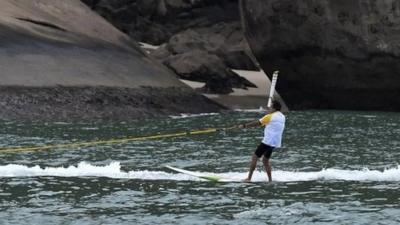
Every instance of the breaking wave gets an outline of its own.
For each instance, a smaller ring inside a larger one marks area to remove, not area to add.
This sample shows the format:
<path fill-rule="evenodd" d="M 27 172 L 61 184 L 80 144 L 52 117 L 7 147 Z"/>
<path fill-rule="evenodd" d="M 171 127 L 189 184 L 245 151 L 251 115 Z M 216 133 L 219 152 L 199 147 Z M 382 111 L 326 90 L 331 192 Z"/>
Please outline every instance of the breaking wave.
<path fill-rule="evenodd" d="M 77 166 L 59 167 L 41 167 L 38 165 L 30 167 L 25 165 L 11 164 L 0 166 L 0 177 L 38 177 L 43 176 L 66 177 L 105 177 L 117 179 L 161 180 L 194 181 L 201 181 L 202 179 L 188 175 L 167 170 L 163 171 L 149 171 L 145 170 L 139 171 L 122 171 L 121 166 L 119 162 L 113 162 L 108 165 L 102 166 L 93 165 L 85 162 L 81 162 Z M 284 171 L 273 171 L 273 177 L 274 181 L 283 182 L 303 181 L 324 180 L 366 181 L 400 181 L 400 165 L 395 168 L 386 169 L 382 171 L 365 169 L 356 170 L 324 169 L 320 171 L 310 172 Z M 198 174 L 208 176 L 212 175 L 233 181 L 239 181 L 246 177 L 246 171 L 242 172 L 213 173 L 205 172 L 195 172 Z M 258 182 L 262 182 L 266 180 L 266 176 L 264 172 L 256 171 L 253 176 L 253 181 Z"/>

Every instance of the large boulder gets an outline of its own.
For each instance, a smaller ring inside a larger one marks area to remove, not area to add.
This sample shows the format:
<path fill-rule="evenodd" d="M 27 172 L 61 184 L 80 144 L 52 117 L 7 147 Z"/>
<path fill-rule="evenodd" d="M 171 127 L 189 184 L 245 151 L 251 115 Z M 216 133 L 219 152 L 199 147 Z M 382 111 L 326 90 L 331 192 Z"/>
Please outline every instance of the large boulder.
<path fill-rule="evenodd" d="M 172 37 L 169 42 L 151 53 L 152 55 L 174 71 L 180 78 L 193 81 L 201 81 L 207 84 L 200 90 L 206 93 L 213 93 L 224 94 L 231 93 L 233 88 L 240 88 L 245 89 L 248 87 L 257 87 L 244 78 L 231 71 L 231 69 L 237 69 L 235 63 L 247 64 L 240 60 L 236 60 L 235 56 L 225 58 L 220 56 L 226 54 L 227 50 L 226 39 L 223 35 L 203 33 L 201 34 L 193 30 L 187 30 Z M 236 54 L 241 54 L 237 52 Z"/>
<path fill-rule="evenodd" d="M 226 68 L 249 70 L 256 70 L 258 69 L 254 64 L 253 60 L 249 57 L 245 50 L 248 46 L 242 35 L 241 30 L 236 23 L 222 23 L 206 28 L 201 28 L 189 29 L 178 33 L 170 38 L 165 47 L 169 51 L 171 55 L 176 55 L 186 53 L 195 50 L 199 50 L 206 51 L 210 54 L 216 55 L 224 63 Z M 164 60 L 165 58 L 159 58 L 158 49 L 152 53 L 158 58 Z M 161 47 L 160 51 L 165 51 Z"/>
<path fill-rule="evenodd" d="M 241 88 L 245 89 L 248 87 L 256 87 L 255 85 L 225 67 L 224 62 L 217 56 L 201 50 L 195 50 L 169 57 L 164 63 L 184 79 L 194 81 L 205 82 L 205 86 L 201 90 L 205 93 L 216 93 L 227 94 L 233 92 L 232 88 Z"/>
<path fill-rule="evenodd" d="M 245 30 L 251 47 L 263 69 L 269 74 L 274 70 L 281 70 L 281 74 L 277 89 L 290 108 L 296 109 L 305 108 L 346 109 L 369 110 L 400 110 L 400 33 L 400 5 L 397 0 L 328 0 L 324 1 L 302 0 L 241 0 L 241 6 Z"/>
<path fill-rule="evenodd" d="M 0 66 L 1 70 L 0 89 L 0 118 L 5 119 L 25 118 L 30 119 L 113 118 L 137 118 L 186 112 L 219 111 L 219 107 L 196 93 L 179 81 L 173 73 L 160 63 L 149 58 L 134 41 L 108 23 L 78 0 L 37 0 L 33 1 L 17 0 L 1 0 L 0 5 Z"/>

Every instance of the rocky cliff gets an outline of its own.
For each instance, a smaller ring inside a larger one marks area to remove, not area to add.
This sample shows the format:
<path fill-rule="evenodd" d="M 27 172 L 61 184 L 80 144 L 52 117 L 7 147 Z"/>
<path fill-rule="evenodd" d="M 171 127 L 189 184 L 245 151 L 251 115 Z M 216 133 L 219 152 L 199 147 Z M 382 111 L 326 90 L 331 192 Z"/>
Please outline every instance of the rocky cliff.
<path fill-rule="evenodd" d="M 137 118 L 186 112 L 193 113 L 219 110 L 220 108 L 181 83 L 176 76 L 161 64 L 149 58 L 134 41 L 108 23 L 78 0 L 34 0 L 30 1 L 20 0 L 1 0 L 0 5 L 0 106 L 0 118 L 5 119 L 25 118 L 30 119 L 116 118 Z"/>
<path fill-rule="evenodd" d="M 138 41 L 160 46 L 159 48 L 151 51 L 151 55 L 167 66 L 183 79 L 206 82 L 202 90 L 207 93 L 230 93 L 233 88 L 239 88 L 256 87 L 252 83 L 234 73 L 231 69 L 257 69 L 248 55 L 249 48 L 244 38 L 241 26 L 238 4 L 238 0 L 131 0 L 81 0 L 101 15 L 122 31 Z"/>
<path fill-rule="evenodd" d="M 281 70 L 280 80 L 277 89 L 291 109 L 313 108 L 336 109 L 381 110 L 400 110 L 400 2 L 396 0 L 324 0 L 320 1 L 308 0 L 241 0 L 240 4 L 244 21 L 245 30 L 251 47 L 262 67 L 268 74 L 277 69 Z"/>

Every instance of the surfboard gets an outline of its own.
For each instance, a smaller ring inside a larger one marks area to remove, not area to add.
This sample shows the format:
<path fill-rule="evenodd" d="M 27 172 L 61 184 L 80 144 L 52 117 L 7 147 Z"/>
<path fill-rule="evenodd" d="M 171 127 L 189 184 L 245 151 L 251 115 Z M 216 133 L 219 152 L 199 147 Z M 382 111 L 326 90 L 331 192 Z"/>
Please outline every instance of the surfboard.
<path fill-rule="evenodd" d="M 213 175 L 207 175 L 197 172 L 195 172 L 178 168 L 166 165 L 165 167 L 176 172 L 177 172 L 200 178 L 206 180 L 214 182 L 244 182 L 240 180 L 234 180 L 228 179 L 221 177 Z"/>

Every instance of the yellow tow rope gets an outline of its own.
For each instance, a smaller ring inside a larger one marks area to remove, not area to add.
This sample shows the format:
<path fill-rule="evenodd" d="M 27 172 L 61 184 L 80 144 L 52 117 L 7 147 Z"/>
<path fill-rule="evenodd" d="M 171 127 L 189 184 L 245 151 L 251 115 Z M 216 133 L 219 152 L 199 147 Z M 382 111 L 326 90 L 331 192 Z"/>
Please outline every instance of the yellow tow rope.
<path fill-rule="evenodd" d="M 71 148 L 84 147 L 105 144 L 113 144 L 129 142 L 134 141 L 139 141 L 156 139 L 177 137 L 189 135 L 194 135 L 211 133 L 216 132 L 223 130 L 229 130 L 235 127 L 231 127 L 229 128 L 225 128 L 219 129 L 215 128 L 200 130 L 183 132 L 168 134 L 163 134 L 141 137 L 134 137 L 117 139 L 107 140 L 94 141 L 65 144 L 44 145 L 40 146 L 26 147 L 2 148 L 0 148 L 0 154 L 13 153 L 27 152 L 40 151 L 52 149 L 63 148 Z"/>

